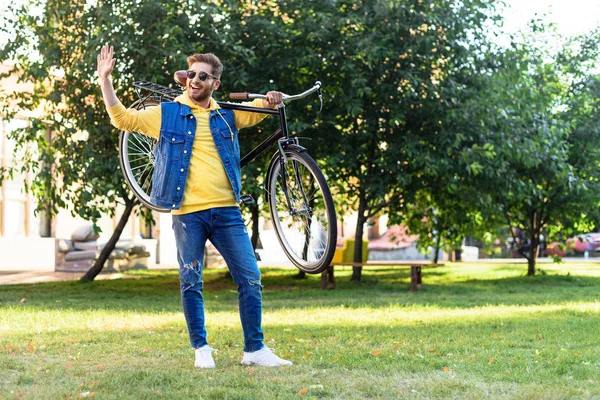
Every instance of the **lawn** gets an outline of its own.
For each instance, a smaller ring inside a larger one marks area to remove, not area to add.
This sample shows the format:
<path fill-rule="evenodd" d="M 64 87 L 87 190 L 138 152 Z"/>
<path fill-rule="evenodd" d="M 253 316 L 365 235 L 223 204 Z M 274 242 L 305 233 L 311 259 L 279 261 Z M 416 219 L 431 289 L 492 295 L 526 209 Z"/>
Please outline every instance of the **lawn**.
<path fill-rule="evenodd" d="M 105 399 L 148 398 L 187 399 L 192 398 L 231 399 L 310 398 L 493 398 L 540 399 L 600 397 L 600 263 L 542 264 L 543 274 L 527 278 L 525 264 L 451 264 L 441 268 L 423 270 L 423 290 L 409 293 L 409 269 L 365 268 L 362 283 L 349 283 L 350 269 L 336 268 L 337 289 L 321 291 L 317 275 L 302 281 L 292 279 L 293 269 L 262 268 L 264 291 L 264 327 L 267 345 L 295 363 L 293 367 L 270 369 L 241 366 L 242 335 L 238 317 L 236 288 L 221 270 L 208 270 L 204 273 L 209 343 L 220 351 L 215 354 L 216 370 L 195 370 L 180 303 L 177 271 L 148 271 L 135 278 L 88 283 L 68 282 L 0 287 L 0 399 L 19 397 L 32 399 L 93 397 Z"/>

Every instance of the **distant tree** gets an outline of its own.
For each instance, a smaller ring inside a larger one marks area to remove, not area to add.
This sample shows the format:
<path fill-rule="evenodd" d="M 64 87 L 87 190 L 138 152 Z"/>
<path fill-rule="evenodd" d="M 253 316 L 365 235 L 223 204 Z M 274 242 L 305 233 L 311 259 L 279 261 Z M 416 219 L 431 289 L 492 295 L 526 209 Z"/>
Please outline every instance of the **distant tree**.
<path fill-rule="evenodd" d="M 514 41 L 511 48 L 486 55 L 487 66 L 480 71 L 477 94 L 457 108 L 454 121 L 448 128 L 448 132 L 456 136 L 454 150 L 459 155 L 457 167 L 465 170 L 463 185 L 477 188 L 480 194 L 474 201 L 479 209 L 505 223 L 520 251 L 528 261 L 528 275 L 534 275 L 542 232 L 546 232 L 547 240 L 575 233 L 578 227 L 589 226 L 591 221 L 595 220 L 600 199 L 600 170 L 597 163 L 599 156 L 600 126 L 598 116 L 598 79 L 591 68 L 598 55 L 598 34 L 576 38 L 555 54 L 537 45 L 534 40 Z M 545 31 L 545 26 L 534 23 L 533 32 Z M 518 228 L 526 234 L 518 237 L 513 228 Z"/>

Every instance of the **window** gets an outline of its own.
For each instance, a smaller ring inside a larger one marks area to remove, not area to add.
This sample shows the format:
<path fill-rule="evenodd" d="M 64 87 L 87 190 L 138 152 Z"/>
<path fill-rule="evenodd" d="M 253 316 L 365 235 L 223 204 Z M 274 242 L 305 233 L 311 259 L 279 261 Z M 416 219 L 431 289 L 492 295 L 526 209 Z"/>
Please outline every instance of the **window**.
<path fill-rule="evenodd" d="M 33 212 L 34 207 L 31 195 L 25 193 L 23 183 L 29 179 L 29 176 L 23 174 L 17 173 L 11 179 L 0 182 L 0 236 L 12 237 L 37 235 L 38 229 L 31 229 L 32 226 L 37 226 L 37 223 L 33 223 L 34 219 Z M 9 138 L 9 133 L 16 129 L 27 127 L 28 121 L 24 119 L 14 119 L 9 121 L 4 120 L 0 120 L 0 165 L 4 167 L 9 166 L 13 159 L 14 144 Z"/>

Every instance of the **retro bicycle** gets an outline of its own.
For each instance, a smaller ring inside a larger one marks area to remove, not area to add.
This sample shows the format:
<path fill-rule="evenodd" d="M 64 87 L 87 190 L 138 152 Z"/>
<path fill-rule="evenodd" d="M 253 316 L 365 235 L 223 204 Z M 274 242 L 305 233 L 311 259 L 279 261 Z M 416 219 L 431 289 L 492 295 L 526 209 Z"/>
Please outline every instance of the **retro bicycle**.
<path fill-rule="evenodd" d="M 317 164 L 308 154 L 305 148 L 300 145 L 297 137 L 289 134 L 287 121 L 285 103 L 304 98 L 316 92 L 322 104 L 321 83 L 317 81 L 313 87 L 297 95 L 284 95 L 283 101 L 276 109 L 258 108 L 236 103 L 217 102 L 223 108 L 260 113 L 279 117 L 280 127 L 256 147 L 241 158 L 242 168 L 277 142 L 277 149 L 271 159 L 265 181 L 265 194 L 277 237 L 286 255 L 296 267 L 302 271 L 315 274 L 323 271 L 329 266 L 335 252 L 337 233 L 337 221 L 331 193 L 324 176 Z M 139 132 L 119 131 L 119 154 L 121 166 L 127 182 L 140 202 L 150 209 L 160 212 L 171 212 L 169 208 L 162 208 L 151 202 L 152 180 L 154 169 L 156 140 Z M 147 81 L 133 82 L 139 98 L 130 108 L 141 109 L 156 106 L 165 101 L 172 101 L 182 93 L 181 89 L 170 88 Z M 248 93 L 232 93 L 229 98 L 239 100 L 265 99 L 265 95 Z M 186 83 L 185 71 L 176 71 L 175 80 L 184 88 Z M 249 204 L 254 200 L 248 195 L 242 195 L 242 202 Z"/>

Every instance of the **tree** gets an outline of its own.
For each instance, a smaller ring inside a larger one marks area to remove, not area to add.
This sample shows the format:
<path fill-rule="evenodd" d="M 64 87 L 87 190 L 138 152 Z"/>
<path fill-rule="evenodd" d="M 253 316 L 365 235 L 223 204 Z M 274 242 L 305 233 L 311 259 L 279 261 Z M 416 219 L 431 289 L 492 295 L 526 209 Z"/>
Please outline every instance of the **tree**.
<path fill-rule="evenodd" d="M 457 138 L 455 151 L 460 154 L 457 165 L 468 171 L 463 184 L 478 188 L 480 192 L 478 207 L 489 215 L 495 215 L 506 224 L 521 252 L 528 260 L 528 275 L 534 275 L 542 231 L 549 237 L 574 233 L 578 226 L 589 225 L 600 199 L 599 193 L 598 148 L 592 144 L 599 141 L 597 78 L 590 73 L 591 63 L 597 58 L 598 35 L 591 36 L 568 42 L 561 51 L 554 54 L 536 45 L 535 40 L 526 40 L 520 43 L 514 42 L 510 48 L 486 56 L 486 68 L 480 70 L 478 94 L 458 107 L 455 114 L 457 124 L 448 128 Z M 534 22 L 533 31 L 546 31 L 543 26 Z M 516 236 L 514 228 L 518 228 L 526 234 L 522 237 Z"/>
<path fill-rule="evenodd" d="M 2 173 L 9 175 L 16 170 L 33 172 L 35 177 L 30 188 L 39 201 L 39 208 L 54 216 L 60 207 L 69 209 L 72 214 L 96 222 L 102 214 L 113 216 L 118 203 L 125 207 L 116 229 L 93 266 L 82 279 L 93 280 L 103 267 L 137 203 L 119 172 L 117 130 L 110 125 L 95 77 L 96 56 L 103 44 L 112 43 L 117 50 L 117 65 L 113 80 L 123 103 L 129 106 L 136 98 L 131 82 L 144 79 L 164 84 L 171 83 L 173 72 L 185 66 L 185 57 L 208 46 L 228 56 L 225 45 L 226 28 L 221 29 L 215 22 L 221 14 L 217 6 L 209 4 L 199 6 L 182 0 L 172 2 L 152 1 L 115 0 L 94 4 L 84 1 L 63 2 L 54 0 L 44 1 L 38 0 L 21 7 L 10 5 L 1 29 L 10 39 L 0 53 L 0 63 L 11 59 L 15 66 L 11 72 L 17 74 L 20 80 L 33 83 L 33 91 L 26 93 L 17 93 L 3 100 L 2 107 L 5 118 L 41 108 L 41 115 L 32 118 L 30 126 L 13 134 L 17 152 L 26 151 L 21 163 Z M 43 10 L 40 14 L 29 13 L 31 9 Z M 149 213 L 138 208 L 138 213 Z"/>
<path fill-rule="evenodd" d="M 249 75 L 253 77 L 253 86 L 293 93 L 318 79 L 323 81 L 325 89 L 325 103 L 322 119 L 315 124 L 318 135 L 311 135 L 310 152 L 327 174 L 336 198 L 342 199 L 342 208 L 358 208 L 355 261 L 361 261 L 363 226 L 369 218 L 383 211 L 398 214 L 424 184 L 422 178 L 438 169 L 438 160 L 430 157 L 433 141 L 440 131 L 440 122 L 447 111 L 445 90 L 450 72 L 465 61 L 470 54 L 468 43 L 481 36 L 483 22 L 493 17 L 493 1 L 470 1 L 455 3 L 440 1 L 334 1 L 318 2 L 303 0 L 281 2 L 272 1 L 224 1 L 234 37 L 231 44 L 247 50 L 242 59 L 248 63 L 240 74 L 239 82 L 244 82 Z M 360 280 L 361 268 L 356 267 L 353 274 L 353 280 Z"/>
<path fill-rule="evenodd" d="M 426 2 L 364 2 L 347 6 L 334 27 L 338 45 L 332 46 L 328 53 L 341 84 L 335 94 L 334 129 L 340 134 L 338 149 L 331 161 L 335 168 L 334 182 L 340 182 L 347 194 L 347 202 L 356 206 L 358 213 L 354 262 L 362 260 L 362 238 L 364 225 L 368 219 L 384 211 L 400 221 L 407 205 L 413 202 L 417 193 L 427 185 L 427 177 L 436 175 L 443 166 L 443 158 L 437 158 L 436 146 L 449 103 L 455 93 L 445 89 L 451 83 L 451 76 L 456 66 L 466 62 L 470 52 L 466 43 L 481 36 L 481 26 L 493 13 L 493 2 L 464 2 L 460 4 L 431 1 Z M 351 280 L 360 281 L 362 268 L 355 266 Z"/>

